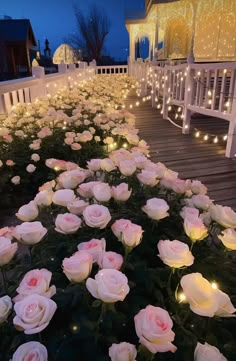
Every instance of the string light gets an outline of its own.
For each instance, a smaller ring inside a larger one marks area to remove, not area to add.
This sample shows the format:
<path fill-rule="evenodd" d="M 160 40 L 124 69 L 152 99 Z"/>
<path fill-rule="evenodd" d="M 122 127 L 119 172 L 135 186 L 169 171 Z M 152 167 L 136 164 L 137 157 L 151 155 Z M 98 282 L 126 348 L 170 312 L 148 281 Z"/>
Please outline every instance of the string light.
<path fill-rule="evenodd" d="M 177 297 L 180 304 L 181 303 L 183 302 L 186 301 L 186 295 L 182 292 L 180 293 L 179 293 Z"/>
<path fill-rule="evenodd" d="M 218 285 L 214 280 L 211 284 L 211 287 L 216 290 L 217 288 L 218 290 Z"/>
<path fill-rule="evenodd" d="M 209 137 L 208 137 L 207 133 L 204 137 L 204 140 L 207 141 Z"/>
<path fill-rule="evenodd" d="M 216 136 L 213 141 L 214 143 L 218 143 L 218 137 Z"/>
<path fill-rule="evenodd" d="M 200 136 L 200 132 L 198 130 L 195 135 L 197 138 Z"/>

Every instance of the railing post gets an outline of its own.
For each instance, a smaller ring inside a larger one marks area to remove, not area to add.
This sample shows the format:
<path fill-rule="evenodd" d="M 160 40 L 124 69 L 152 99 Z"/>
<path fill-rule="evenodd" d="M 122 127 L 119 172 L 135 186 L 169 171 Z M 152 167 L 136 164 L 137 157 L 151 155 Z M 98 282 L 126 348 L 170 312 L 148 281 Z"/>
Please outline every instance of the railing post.
<path fill-rule="evenodd" d="M 2 94 L 0 94 L 0 115 L 3 114 L 7 113 L 6 112 L 4 99 L 4 95 Z"/>
<path fill-rule="evenodd" d="M 67 71 L 67 64 L 61 63 L 62 64 L 58 64 L 58 72 L 61 73 L 66 73 Z"/>
<path fill-rule="evenodd" d="M 193 70 L 191 69 L 191 65 L 189 64 L 187 68 L 187 73 L 185 86 L 184 105 L 183 120 L 183 124 L 182 133 L 185 134 L 189 134 L 190 130 L 191 115 L 191 111 L 188 108 L 189 104 L 190 106 L 192 102 L 193 88 Z"/>
<path fill-rule="evenodd" d="M 226 153 L 226 157 L 231 158 L 235 156 L 236 154 L 236 81 L 235 81 L 233 97 L 232 96 L 233 101 L 232 105 L 231 116 L 228 133 L 227 140 Z"/>
<path fill-rule="evenodd" d="M 30 97 L 31 101 L 38 97 L 42 97 L 46 95 L 45 78 L 45 72 L 44 67 L 38 66 L 34 66 L 36 67 L 32 67 L 32 76 L 38 79 L 38 83 L 37 85 L 30 88 Z"/>
<path fill-rule="evenodd" d="M 163 118 L 166 119 L 168 118 L 168 103 L 167 103 L 169 95 L 168 94 L 168 83 L 169 85 L 168 76 L 168 71 L 166 67 L 165 66 L 164 73 L 164 81 L 163 98 L 163 107 L 162 105 Z"/>

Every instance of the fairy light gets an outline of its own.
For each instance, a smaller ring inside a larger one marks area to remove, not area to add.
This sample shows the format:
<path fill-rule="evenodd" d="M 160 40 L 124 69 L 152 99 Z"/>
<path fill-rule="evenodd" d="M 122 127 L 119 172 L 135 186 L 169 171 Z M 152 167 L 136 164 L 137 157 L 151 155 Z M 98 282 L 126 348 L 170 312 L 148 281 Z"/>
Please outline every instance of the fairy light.
<path fill-rule="evenodd" d="M 125 142 L 122 146 L 124 147 L 122 148 L 127 148 L 128 146 L 127 142 L 126 144 Z"/>
<path fill-rule="evenodd" d="M 224 137 L 223 135 L 223 140 L 226 141 L 228 137 L 226 134 Z"/>
<path fill-rule="evenodd" d="M 186 295 L 182 292 L 180 293 L 179 293 L 177 297 L 180 304 L 181 303 L 183 302 L 186 301 Z"/>
<path fill-rule="evenodd" d="M 196 139 L 197 138 L 200 136 L 200 132 L 198 130 L 195 135 Z"/>
<path fill-rule="evenodd" d="M 211 90 L 208 90 L 208 96 L 211 96 L 212 94 Z"/>
<path fill-rule="evenodd" d="M 217 289 L 219 288 L 217 283 L 214 281 L 211 283 L 211 287 L 216 290 Z"/>
<path fill-rule="evenodd" d="M 216 136 L 213 141 L 214 143 L 218 143 L 218 137 Z"/>
<path fill-rule="evenodd" d="M 137 100 L 136 105 L 137 106 L 141 105 L 140 104 Z"/>
<path fill-rule="evenodd" d="M 157 107 L 157 109 L 160 109 L 161 108 L 161 104 L 158 104 Z"/>
<path fill-rule="evenodd" d="M 204 137 L 204 140 L 207 141 L 209 137 L 208 137 L 207 133 Z"/>
<path fill-rule="evenodd" d="M 133 107 L 133 105 L 131 103 L 129 107 L 131 110 Z"/>
<path fill-rule="evenodd" d="M 168 111 L 171 111 L 172 109 L 172 107 L 170 105 L 168 108 Z"/>

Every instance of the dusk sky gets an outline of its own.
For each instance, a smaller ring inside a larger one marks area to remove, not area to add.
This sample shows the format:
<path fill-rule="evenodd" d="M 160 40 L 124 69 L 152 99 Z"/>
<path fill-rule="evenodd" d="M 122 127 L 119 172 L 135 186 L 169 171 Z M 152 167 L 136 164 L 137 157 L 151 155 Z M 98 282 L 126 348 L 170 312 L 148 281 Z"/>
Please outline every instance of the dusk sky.
<path fill-rule="evenodd" d="M 118 60 L 127 58 L 128 50 L 128 34 L 125 26 L 124 19 L 125 11 L 130 10 L 142 10 L 143 6 L 144 0 L 62 0 L 40 0 L 36 1 L 28 0 L 0 0 L 0 15 L 8 15 L 15 19 L 26 18 L 30 19 L 36 39 L 40 41 L 42 51 L 44 47 L 45 38 L 47 37 L 50 43 L 50 46 L 53 52 L 70 34 L 76 31 L 76 26 L 73 8 L 73 3 L 85 12 L 94 3 L 105 10 L 111 22 L 111 28 L 106 43 L 106 53 L 114 57 Z"/>

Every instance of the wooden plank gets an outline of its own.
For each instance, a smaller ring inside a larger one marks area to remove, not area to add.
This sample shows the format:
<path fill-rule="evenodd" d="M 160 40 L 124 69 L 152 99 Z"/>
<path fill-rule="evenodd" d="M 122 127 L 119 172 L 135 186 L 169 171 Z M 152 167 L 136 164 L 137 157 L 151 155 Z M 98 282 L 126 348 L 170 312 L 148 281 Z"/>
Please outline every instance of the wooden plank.
<path fill-rule="evenodd" d="M 168 167 L 179 173 L 179 176 L 185 179 L 199 179 L 208 187 L 210 197 L 221 204 L 232 206 L 236 211 L 236 158 L 230 160 L 224 156 L 226 144 L 223 142 L 216 144 L 206 142 L 201 138 L 195 138 L 193 132 L 194 128 L 200 129 L 202 133 L 217 134 L 220 138 L 228 132 L 229 121 L 204 115 L 198 115 L 191 118 L 192 132 L 188 135 L 182 135 L 181 130 L 173 126 L 168 120 L 164 120 L 158 109 L 151 107 L 151 102 L 142 103 L 138 107 L 134 107 L 132 111 L 136 117 L 136 126 L 139 130 L 139 134 L 140 138 L 145 139 L 150 146 L 150 151 L 151 159 L 155 162 L 161 161 Z M 127 105 L 137 102 L 137 98 L 132 92 L 126 101 Z M 170 112 L 171 119 L 174 119 L 174 113 Z"/>

